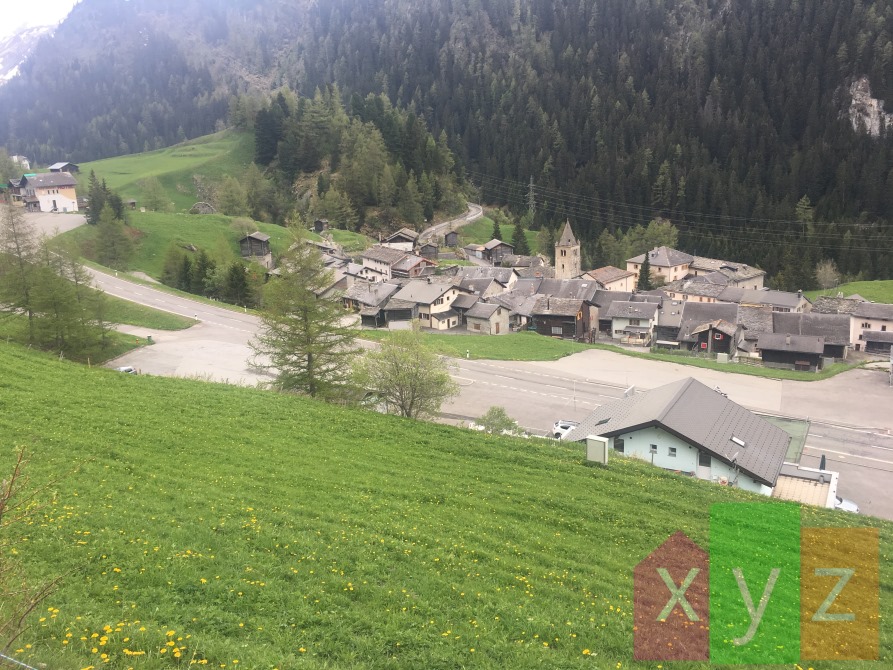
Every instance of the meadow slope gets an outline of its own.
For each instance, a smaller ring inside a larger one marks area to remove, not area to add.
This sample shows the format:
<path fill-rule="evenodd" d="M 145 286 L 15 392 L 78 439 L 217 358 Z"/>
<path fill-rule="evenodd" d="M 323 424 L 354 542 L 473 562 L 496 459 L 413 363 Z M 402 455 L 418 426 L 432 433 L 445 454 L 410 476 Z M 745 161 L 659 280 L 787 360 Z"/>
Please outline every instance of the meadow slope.
<path fill-rule="evenodd" d="M 660 663 L 632 663 L 632 567 L 680 528 L 705 547 L 710 503 L 756 499 L 747 494 L 665 473 L 639 462 L 616 459 L 606 468 L 584 466 L 581 448 L 548 441 L 488 437 L 465 430 L 332 407 L 309 400 L 250 389 L 163 378 L 138 377 L 61 362 L 0 341 L 0 438 L 4 473 L 18 444 L 29 448 L 32 484 L 52 483 L 32 524 L 15 528 L 18 556 L 34 581 L 62 575 L 64 581 L 31 621 L 32 627 L 13 651 L 20 660 L 58 670 L 93 668 L 180 668 L 193 664 L 219 668 L 660 668 Z M 808 510 L 803 513 L 806 525 L 880 525 L 883 557 L 890 556 L 893 525 L 835 512 Z M 887 558 L 882 560 L 882 608 L 889 613 L 893 578 Z M 891 664 L 891 637 L 882 634 L 883 656 Z M 857 668 L 860 664 L 810 664 L 811 668 Z"/>

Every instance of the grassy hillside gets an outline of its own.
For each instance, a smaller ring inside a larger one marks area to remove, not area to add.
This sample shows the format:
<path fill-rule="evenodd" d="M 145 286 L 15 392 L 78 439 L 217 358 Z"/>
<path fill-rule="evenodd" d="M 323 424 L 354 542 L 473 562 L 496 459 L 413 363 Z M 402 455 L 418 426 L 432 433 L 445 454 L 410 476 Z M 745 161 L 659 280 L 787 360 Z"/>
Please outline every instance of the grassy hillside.
<path fill-rule="evenodd" d="M 134 154 L 80 164 L 82 185 L 92 169 L 100 179 L 105 179 L 109 187 L 117 191 L 126 199 L 133 198 L 139 201 L 142 194 L 139 182 L 147 177 L 157 177 L 164 187 L 176 210 L 187 210 L 197 201 L 192 177 L 197 174 L 217 180 L 227 174 L 236 177 L 242 174 L 253 158 L 254 148 L 253 134 L 230 131 L 223 131 L 160 150 L 146 153 Z"/>
<path fill-rule="evenodd" d="M 493 220 L 484 216 L 469 224 L 464 226 L 459 229 L 460 241 L 460 245 L 475 244 L 484 244 L 492 239 L 493 225 Z M 538 253 L 537 232 L 530 230 L 525 230 L 525 234 L 530 248 L 533 253 Z M 511 243 L 514 227 L 503 227 L 500 229 L 503 241 Z"/>
<path fill-rule="evenodd" d="M 893 304 L 893 280 L 881 280 L 877 281 L 870 281 L 852 282 L 840 285 L 834 289 L 812 291 L 806 292 L 807 297 L 812 300 L 819 296 L 824 295 L 836 296 L 839 292 L 846 296 L 857 294 L 871 301 L 876 302 L 889 303 Z"/>
<path fill-rule="evenodd" d="M 135 254 L 131 261 L 129 269 L 142 271 L 156 278 L 160 277 L 166 252 L 171 244 L 192 245 L 204 249 L 216 257 L 220 256 L 219 250 L 238 258 L 239 252 L 238 240 L 245 234 L 245 229 L 240 222 L 248 220 L 218 215 L 196 215 L 149 212 L 145 213 L 131 212 L 130 225 L 139 231 Z M 272 224 L 252 222 L 250 227 L 270 235 L 273 254 L 283 253 L 293 235 L 288 229 Z M 89 242 L 97 234 L 93 226 L 83 226 L 62 235 L 76 239 L 89 258 Z"/>
<path fill-rule="evenodd" d="M 123 375 L 59 362 L 0 342 L 0 440 L 6 445 L 0 465 L 9 466 L 14 445 L 27 445 L 33 455 L 29 475 L 36 485 L 55 479 L 33 524 L 19 528 L 18 556 L 33 579 L 64 575 L 60 586 L 31 621 L 32 629 L 17 643 L 16 657 L 57 670 L 85 668 L 175 668 L 197 663 L 216 668 L 600 668 L 661 668 L 657 663 L 632 663 L 632 567 L 678 528 L 706 547 L 709 504 L 754 498 L 740 492 L 668 474 L 639 462 L 615 459 L 608 468 L 583 466 L 581 448 L 548 441 L 491 437 L 449 427 L 345 410 L 287 395 L 181 380 Z M 809 509 L 804 523 L 874 525 L 873 519 Z M 889 562 L 882 562 L 882 608 L 889 612 L 893 579 Z M 883 523 L 881 554 L 890 555 L 892 526 Z M 889 664 L 891 639 L 884 633 L 881 648 Z"/>

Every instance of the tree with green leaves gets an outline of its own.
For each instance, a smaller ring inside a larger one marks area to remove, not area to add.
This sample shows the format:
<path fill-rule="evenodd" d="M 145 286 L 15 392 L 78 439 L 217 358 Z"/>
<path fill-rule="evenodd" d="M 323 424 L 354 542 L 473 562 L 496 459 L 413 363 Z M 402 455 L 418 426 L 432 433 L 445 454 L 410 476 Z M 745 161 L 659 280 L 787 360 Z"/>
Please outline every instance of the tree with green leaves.
<path fill-rule="evenodd" d="M 159 179 L 153 176 L 142 180 L 140 184 L 142 192 L 142 205 L 151 211 L 168 212 L 171 208 L 171 203 Z"/>
<path fill-rule="evenodd" d="M 526 234 L 521 225 L 521 221 L 519 220 L 515 223 L 511 242 L 514 248 L 514 253 L 518 255 L 529 255 L 531 251 L 529 245 Z"/>
<path fill-rule="evenodd" d="M 649 291 L 654 288 L 651 273 L 650 252 L 646 251 L 644 255 L 644 260 L 640 267 L 637 285 L 637 291 Z"/>
<path fill-rule="evenodd" d="M 495 239 L 502 240 L 502 235 L 499 221 L 496 217 L 493 220 L 493 226 L 491 234 L 491 239 Z"/>
<path fill-rule="evenodd" d="M 337 297 L 322 297 L 334 282 L 333 273 L 325 269 L 320 251 L 299 235 L 280 261 L 280 275 L 271 279 L 264 288 L 261 316 L 261 330 L 252 343 L 256 364 L 274 372 L 278 389 L 326 399 L 341 398 L 349 380 L 351 362 L 355 355 L 353 330 L 344 323 L 345 311 Z"/>
<path fill-rule="evenodd" d="M 111 205 L 107 202 L 100 215 L 95 233 L 95 245 L 97 260 L 100 264 L 116 269 L 126 269 L 129 262 L 134 252 L 134 244 L 122 220 L 116 217 Z"/>
<path fill-rule="evenodd" d="M 518 422 L 511 418 L 503 407 L 499 406 L 491 406 L 486 413 L 477 419 L 476 423 L 483 427 L 484 431 L 491 434 L 522 434 L 523 430 L 519 426 Z"/>
<path fill-rule="evenodd" d="M 360 391 L 369 393 L 386 404 L 389 410 L 404 417 L 417 418 L 436 416 L 442 404 L 458 394 L 459 388 L 450 376 L 447 363 L 424 342 L 420 329 L 417 324 L 412 330 L 396 331 L 383 341 L 378 349 L 366 352 L 357 362 L 354 368 L 354 382 Z"/>
<path fill-rule="evenodd" d="M 25 314 L 28 320 L 28 342 L 33 344 L 35 337 L 34 288 L 37 280 L 35 269 L 38 259 L 39 246 L 37 234 L 34 224 L 26 221 L 21 209 L 8 202 L 2 206 L 0 222 L 0 309 L 9 314 Z"/>

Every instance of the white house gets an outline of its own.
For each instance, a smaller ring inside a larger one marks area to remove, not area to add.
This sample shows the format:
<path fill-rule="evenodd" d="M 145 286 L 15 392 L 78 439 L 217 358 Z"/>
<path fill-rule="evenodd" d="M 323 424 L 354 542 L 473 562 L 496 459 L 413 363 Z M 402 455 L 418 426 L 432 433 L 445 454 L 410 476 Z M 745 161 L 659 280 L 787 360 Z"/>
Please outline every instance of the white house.
<path fill-rule="evenodd" d="M 20 191 L 23 196 L 28 211 L 54 212 L 77 212 L 78 208 L 76 190 L 77 180 L 68 173 L 60 172 L 56 173 L 42 173 L 23 176 L 20 182 Z"/>
<path fill-rule="evenodd" d="M 459 295 L 465 294 L 459 288 L 446 283 L 434 282 L 427 280 L 413 280 L 408 283 L 399 291 L 392 296 L 394 300 L 415 303 L 418 307 L 418 317 L 422 326 L 438 330 L 444 330 L 458 326 L 460 321 L 460 317 L 457 311 L 451 307 L 453 302 Z"/>
<path fill-rule="evenodd" d="M 870 353 L 883 354 L 889 353 L 893 339 L 893 305 L 888 304 L 863 302 L 857 306 L 850 316 L 850 340 L 856 351 L 866 351 Z"/>
<path fill-rule="evenodd" d="M 659 467 L 702 479 L 767 495 L 771 494 L 781 470 L 791 438 L 786 432 L 691 377 L 599 407 L 563 439 L 584 442 L 589 435 L 609 438 L 609 446 L 619 453 L 649 462 Z"/>

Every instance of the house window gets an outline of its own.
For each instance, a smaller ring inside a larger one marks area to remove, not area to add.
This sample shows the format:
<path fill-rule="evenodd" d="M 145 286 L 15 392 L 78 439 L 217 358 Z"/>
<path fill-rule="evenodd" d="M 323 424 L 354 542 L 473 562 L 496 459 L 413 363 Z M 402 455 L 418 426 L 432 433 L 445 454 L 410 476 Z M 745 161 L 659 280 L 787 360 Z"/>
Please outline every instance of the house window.
<path fill-rule="evenodd" d="M 861 324 L 861 328 L 866 329 L 870 328 L 870 323 L 866 322 L 864 322 Z"/>
<path fill-rule="evenodd" d="M 882 325 L 881 327 L 881 331 L 885 331 L 887 330 L 887 326 L 886 325 Z"/>
<path fill-rule="evenodd" d="M 480 332 L 481 326 L 479 323 L 476 323 L 473 325 L 473 329 Z"/>
<path fill-rule="evenodd" d="M 563 328 L 559 326 L 560 327 L 553 326 L 551 329 L 552 334 L 555 335 L 559 335 L 563 334 Z"/>
<path fill-rule="evenodd" d="M 656 444 L 650 444 L 650 448 L 649 450 L 652 455 L 656 455 L 657 454 L 658 448 Z"/>
<path fill-rule="evenodd" d="M 677 448 L 675 447 L 669 447 L 668 453 L 669 457 L 676 457 L 677 452 Z"/>
<path fill-rule="evenodd" d="M 625 443 L 623 438 L 618 437 L 614 439 L 614 450 L 619 453 L 624 453 L 625 449 Z"/>
<path fill-rule="evenodd" d="M 637 319 L 629 319 L 629 325 L 632 326 L 639 326 L 640 324 L 640 319 L 635 318 Z"/>
<path fill-rule="evenodd" d="M 561 252 L 561 256 L 564 257 L 566 256 L 566 250 L 562 249 Z"/>
<path fill-rule="evenodd" d="M 700 452 L 699 455 L 699 460 L 698 464 L 702 467 L 711 467 L 711 457 L 708 453 Z"/>
<path fill-rule="evenodd" d="M 443 298 L 437 298 L 434 303 L 436 305 L 440 305 L 444 303 Z"/>
<path fill-rule="evenodd" d="M 427 320 L 430 318 L 430 315 L 426 313 L 420 313 L 420 318 Z"/>

